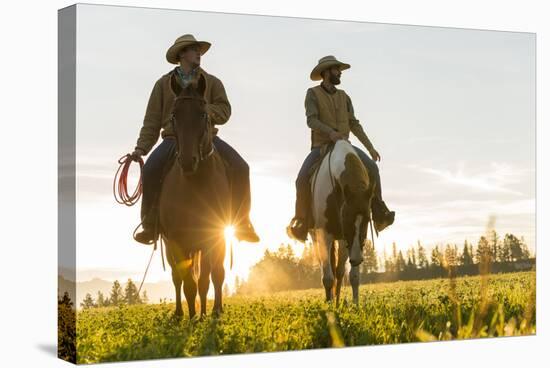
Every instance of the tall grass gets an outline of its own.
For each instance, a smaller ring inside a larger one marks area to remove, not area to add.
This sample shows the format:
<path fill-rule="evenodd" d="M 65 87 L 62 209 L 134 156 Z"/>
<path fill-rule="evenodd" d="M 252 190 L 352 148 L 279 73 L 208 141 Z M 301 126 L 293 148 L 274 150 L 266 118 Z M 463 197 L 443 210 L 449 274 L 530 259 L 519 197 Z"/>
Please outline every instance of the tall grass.
<path fill-rule="evenodd" d="M 175 307 L 171 304 L 143 305 L 93 309 L 77 312 L 77 362 L 86 363 L 190 356 L 307 349 L 350 346 L 534 334 L 536 330 L 535 289 L 535 272 L 523 273 L 417 281 L 364 285 L 360 289 L 360 300 L 358 305 L 351 304 L 351 289 L 344 290 L 344 302 L 337 306 L 325 303 L 323 289 L 277 293 L 270 295 L 229 297 L 225 299 L 224 314 L 218 318 L 208 316 L 202 320 L 177 319 L 173 315 Z"/>

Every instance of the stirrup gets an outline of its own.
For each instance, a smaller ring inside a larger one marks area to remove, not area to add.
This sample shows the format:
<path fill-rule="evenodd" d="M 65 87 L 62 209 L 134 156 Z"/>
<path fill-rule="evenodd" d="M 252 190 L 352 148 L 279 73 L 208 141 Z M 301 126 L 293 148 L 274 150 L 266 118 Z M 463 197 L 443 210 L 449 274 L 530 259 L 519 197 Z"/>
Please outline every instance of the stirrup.
<path fill-rule="evenodd" d="M 294 239 L 301 242 L 305 242 L 307 239 L 308 230 L 304 220 L 294 217 L 289 224 L 286 229 L 287 234 L 289 238 Z"/>
<path fill-rule="evenodd" d="M 144 228 L 144 230 L 134 235 L 134 240 L 142 244 L 149 245 L 150 245 L 154 244 L 155 240 L 155 232 L 151 230 L 145 230 Z"/>
<path fill-rule="evenodd" d="M 253 226 L 251 222 L 247 220 L 247 222 L 238 226 L 235 232 L 235 236 L 238 240 L 243 241 L 254 243 L 256 243 L 260 241 L 260 239 Z"/>

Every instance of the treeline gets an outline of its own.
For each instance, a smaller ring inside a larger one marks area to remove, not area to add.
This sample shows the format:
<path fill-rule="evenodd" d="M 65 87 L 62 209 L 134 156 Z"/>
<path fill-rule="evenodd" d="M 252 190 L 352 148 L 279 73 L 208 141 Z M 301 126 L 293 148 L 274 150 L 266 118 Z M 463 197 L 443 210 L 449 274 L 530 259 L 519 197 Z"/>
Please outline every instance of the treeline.
<path fill-rule="evenodd" d="M 60 299 L 58 295 L 58 344 L 57 349 L 59 358 L 67 361 L 76 364 L 76 314 L 73 307 L 73 303 L 70 298 L 69 293 L 65 291 L 63 296 Z"/>
<path fill-rule="evenodd" d="M 149 300 L 146 291 L 143 291 L 142 296 L 139 295 L 137 287 L 131 279 L 129 279 L 123 291 L 123 289 L 118 280 L 115 280 L 111 289 L 109 297 L 105 297 L 101 291 L 98 291 L 96 299 L 94 299 L 90 293 L 87 293 L 84 299 L 79 305 L 84 309 L 103 307 L 124 305 L 147 304 Z"/>
<path fill-rule="evenodd" d="M 481 236 L 475 245 L 466 241 L 461 248 L 455 244 L 437 245 L 429 250 L 418 241 L 416 245 L 409 247 L 406 251 L 398 250 L 397 244 L 393 243 L 390 255 L 385 250 L 380 256 L 371 242 L 367 241 L 363 249 L 363 262 L 360 267 L 361 281 L 363 283 L 436 278 L 448 276 L 451 271 L 454 276 L 479 274 L 479 265 L 488 264 L 491 272 L 510 272 L 533 268 L 534 261 L 524 240 L 512 234 L 507 234 L 501 239 L 494 229 L 485 236 Z M 311 245 L 306 245 L 301 257 L 296 256 L 289 245 L 282 245 L 274 252 L 266 251 L 263 258 L 251 268 L 248 281 L 244 282 L 237 278 L 235 284 L 236 294 L 261 293 L 297 289 L 317 288 L 320 284 L 321 275 L 317 259 Z"/>

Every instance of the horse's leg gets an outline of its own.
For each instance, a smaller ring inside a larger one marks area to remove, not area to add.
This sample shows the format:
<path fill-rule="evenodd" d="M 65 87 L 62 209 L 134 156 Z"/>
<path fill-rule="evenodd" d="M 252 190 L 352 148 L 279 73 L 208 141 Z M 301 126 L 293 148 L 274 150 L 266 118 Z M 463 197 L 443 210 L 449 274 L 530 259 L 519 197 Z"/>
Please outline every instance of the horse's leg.
<path fill-rule="evenodd" d="M 331 255 L 333 243 L 332 237 L 323 229 L 315 229 L 312 233 L 313 241 L 317 249 L 317 252 L 322 273 L 322 282 L 325 289 L 327 302 L 332 302 L 332 294 L 334 282 L 334 277 L 333 268 L 331 264 Z"/>
<path fill-rule="evenodd" d="M 223 312 L 222 289 L 225 276 L 224 264 L 225 252 L 225 245 L 223 241 L 219 241 L 214 247 L 211 254 L 212 276 L 212 281 L 214 286 L 215 296 L 214 301 L 213 314 L 218 315 Z"/>
<path fill-rule="evenodd" d="M 187 263 L 187 267 L 183 270 L 184 274 L 183 283 L 184 289 L 184 293 L 187 301 L 189 312 L 189 318 L 191 319 L 195 316 L 196 312 L 195 308 L 195 304 L 197 292 L 197 284 L 195 276 L 193 270 L 193 266 L 192 261 L 189 263 Z M 193 260 L 193 257 L 190 259 Z"/>
<path fill-rule="evenodd" d="M 349 274 L 350 282 L 352 288 L 353 298 L 353 302 L 357 305 L 359 301 L 359 281 L 360 275 L 359 266 L 352 266 Z"/>
<path fill-rule="evenodd" d="M 203 250 L 200 259 L 200 274 L 198 282 L 200 300 L 201 308 L 201 316 L 206 315 L 207 295 L 209 289 L 211 268 L 210 263 L 210 255 L 211 251 L 205 252 Z"/>
<path fill-rule="evenodd" d="M 338 240 L 338 258 L 336 268 L 336 302 L 338 306 L 340 298 L 341 289 L 345 273 L 345 269 L 347 258 L 348 260 L 348 255 L 347 242 L 343 240 Z"/>
<path fill-rule="evenodd" d="M 181 299 L 182 279 L 178 270 L 176 265 L 172 266 L 172 278 L 176 293 L 176 308 L 175 315 L 179 317 L 183 316 L 183 312 Z"/>

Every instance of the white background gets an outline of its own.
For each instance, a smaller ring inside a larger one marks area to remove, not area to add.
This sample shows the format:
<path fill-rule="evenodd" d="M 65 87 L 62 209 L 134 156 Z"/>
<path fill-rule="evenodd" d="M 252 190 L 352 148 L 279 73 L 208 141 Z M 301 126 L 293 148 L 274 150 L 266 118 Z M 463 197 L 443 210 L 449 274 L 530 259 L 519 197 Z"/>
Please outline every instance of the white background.
<path fill-rule="evenodd" d="M 2 126 L 0 228 L 2 240 L 0 306 L 0 360 L 3 366 L 55 367 L 69 364 L 56 360 L 57 209 L 57 9 L 70 5 L 68 1 L 27 1 L 3 6 L 0 21 L 0 82 L 2 86 L 1 121 Z M 548 135 L 544 123 L 548 114 L 548 90 L 550 83 L 546 66 L 550 63 L 550 27 L 544 1 L 406 1 L 354 2 L 345 0 L 304 2 L 282 0 L 265 2 L 237 0 L 221 1 L 111 1 L 110 4 L 201 10 L 317 18 L 533 32 L 537 32 L 537 205 L 537 253 L 538 261 L 537 336 L 456 342 L 413 344 L 282 353 L 242 355 L 217 358 L 201 358 L 119 363 L 128 367 L 171 367 L 184 365 L 188 367 L 270 367 L 314 365 L 322 368 L 336 365 L 432 367 L 498 366 L 503 367 L 525 366 L 536 367 L 546 365 L 549 354 L 542 347 L 550 341 L 548 329 L 548 273 L 544 266 L 550 262 L 545 248 L 548 232 L 547 197 L 548 165 L 544 163 L 549 151 L 543 144 Z"/>

